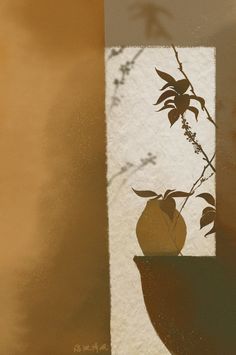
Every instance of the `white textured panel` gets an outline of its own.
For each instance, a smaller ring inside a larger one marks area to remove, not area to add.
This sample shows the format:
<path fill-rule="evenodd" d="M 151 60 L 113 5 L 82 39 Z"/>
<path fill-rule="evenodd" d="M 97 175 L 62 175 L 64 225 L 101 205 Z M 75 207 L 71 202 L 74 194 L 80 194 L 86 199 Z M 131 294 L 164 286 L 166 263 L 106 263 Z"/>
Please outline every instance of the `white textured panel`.
<path fill-rule="evenodd" d="M 133 260 L 134 255 L 143 255 L 137 241 L 135 231 L 136 224 L 141 213 L 145 206 L 146 201 L 133 193 L 132 187 L 139 190 L 153 190 L 159 193 L 164 193 L 166 189 L 176 189 L 188 192 L 201 173 L 205 164 L 201 155 L 195 153 L 192 145 L 186 140 L 180 121 L 171 128 L 167 118 L 167 111 L 155 112 L 156 108 L 153 104 L 161 94 L 159 90 L 164 83 L 155 72 L 155 67 L 172 75 L 177 79 L 183 79 L 182 75 L 178 69 L 178 64 L 172 48 L 145 48 L 137 58 L 134 65 L 125 77 L 124 83 L 115 91 L 114 80 L 121 77 L 120 66 L 133 58 L 140 48 L 125 48 L 120 54 L 108 60 L 111 49 L 106 49 L 106 98 L 107 134 L 108 192 L 109 234 L 111 291 L 111 320 L 112 354 L 117 355 L 169 354 L 156 334 L 151 324 L 144 305 L 139 274 Z M 202 48 L 178 48 L 179 57 L 188 76 L 193 85 L 197 95 L 204 97 L 209 112 L 214 118 L 215 108 L 215 52 L 213 48 Z M 187 224 L 188 232 L 186 243 L 183 251 L 183 255 L 215 255 L 215 244 L 214 235 L 204 239 L 204 235 L 211 227 L 200 231 L 199 225 L 202 209 L 207 206 L 206 202 L 199 198 L 191 197 L 187 203 L 182 213 Z M 196 103 L 200 111 L 198 124 L 194 119 L 194 115 L 190 112 L 186 116 L 201 145 L 211 159 L 215 149 L 215 128 L 206 118 L 205 114 Z M 198 193 L 205 192 L 215 193 L 215 175 L 208 180 L 198 189 Z M 114 94 L 118 98 L 115 105 L 111 105 Z M 179 208 L 184 199 L 176 199 Z M 211 174 L 212 169 L 208 168 L 206 176 Z M 142 160 L 149 157 L 149 162 Z"/>

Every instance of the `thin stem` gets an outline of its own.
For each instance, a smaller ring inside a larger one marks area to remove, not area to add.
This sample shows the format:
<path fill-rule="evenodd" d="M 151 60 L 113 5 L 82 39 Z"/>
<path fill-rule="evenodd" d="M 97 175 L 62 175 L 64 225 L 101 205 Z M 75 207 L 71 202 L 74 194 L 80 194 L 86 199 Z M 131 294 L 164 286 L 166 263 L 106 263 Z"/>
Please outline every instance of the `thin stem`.
<path fill-rule="evenodd" d="M 132 60 L 131 63 L 134 64 L 134 63 L 139 56 L 141 55 L 145 48 L 141 48 L 135 55 Z"/>
<path fill-rule="evenodd" d="M 205 152 L 200 145 L 201 154 L 202 153 L 204 155 L 205 159 L 203 160 L 207 160 L 206 161 L 209 165 L 215 174 L 216 170 L 215 167 L 212 165 L 208 157 Z"/>
<path fill-rule="evenodd" d="M 206 171 L 210 165 L 213 161 L 215 157 L 216 153 L 215 152 L 208 164 L 204 166 L 203 170 L 202 170 L 201 174 L 198 178 L 193 184 L 189 192 L 189 194 L 185 199 L 183 203 L 175 221 L 175 223 L 172 229 L 172 231 L 175 229 L 177 222 L 185 206 L 189 199 L 196 190 L 200 187 L 202 183 L 201 181 L 204 177 Z M 209 176 L 211 177 L 214 173 L 213 173 Z M 200 184 L 198 185 L 199 182 L 201 182 Z"/>
<path fill-rule="evenodd" d="M 200 181 L 198 186 L 196 186 L 195 191 L 200 187 L 203 183 L 204 182 L 210 179 L 215 173 L 213 172 L 207 177 L 203 177 Z"/>
<path fill-rule="evenodd" d="M 196 191 L 196 189 L 200 187 L 202 185 L 197 186 L 200 181 L 201 181 L 205 174 L 205 172 L 211 164 L 215 157 L 216 153 L 215 152 L 213 156 L 207 165 L 205 165 L 200 176 L 199 177 L 194 183 L 192 186 L 191 191 L 190 189 L 189 194 L 191 194 Z M 188 196 L 187 196 L 179 212 L 180 215 L 185 206 L 187 202 L 191 195 L 190 195 Z"/>
<path fill-rule="evenodd" d="M 193 86 L 188 77 L 183 68 L 183 65 L 179 58 L 179 55 L 174 45 L 172 43 L 172 47 L 174 51 L 176 59 L 179 65 L 179 68 L 178 68 L 183 75 L 188 81 L 190 85 L 190 91 L 194 94 L 192 95 L 197 96 Z M 206 118 L 216 127 L 217 127 L 216 124 L 212 118 L 207 108 L 204 103 L 203 110 L 205 112 L 207 116 Z"/>

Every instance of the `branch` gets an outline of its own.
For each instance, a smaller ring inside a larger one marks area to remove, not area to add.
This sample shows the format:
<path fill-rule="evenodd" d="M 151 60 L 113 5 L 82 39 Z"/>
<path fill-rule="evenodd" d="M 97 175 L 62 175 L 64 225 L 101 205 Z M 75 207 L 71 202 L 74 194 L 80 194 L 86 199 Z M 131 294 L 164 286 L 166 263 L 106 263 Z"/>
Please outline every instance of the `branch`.
<path fill-rule="evenodd" d="M 188 123 L 183 114 L 181 115 L 182 123 L 182 127 L 185 131 L 185 134 L 184 134 L 187 138 L 187 140 L 193 144 L 195 149 L 196 154 L 197 154 L 201 153 L 204 157 L 203 159 L 205 160 L 212 169 L 215 174 L 216 170 L 217 169 L 215 169 L 201 145 L 197 140 L 196 137 L 196 133 L 191 132 L 191 128 Z"/>
<path fill-rule="evenodd" d="M 113 48 L 110 50 L 110 53 L 107 59 L 107 61 L 108 61 L 114 57 L 117 56 L 123 52 L 125 47 L 124 46 L 120 46 L 122 47 L 119 47 L 119 49 Z"/>
<path fill-rule="evenodd" d="M 199 185 L 195 187 L 195 191 L 206 181 L 210 179 L 214 174 L 213 172 L 207 177 L 202 177 L 202 178 L 199 183 Z"/>
<path fill-rule="evenodd" d="M 131 60 L 132 61 L 126 61 L 126 63 L 120 66 L 119 70 L 121 73 L 120 78 L 115 78 L 114 83 L 114 89 L 113 93 L 110 107 L 110 111 L 112 110 L 114 106 L 118 105 L 119 102 L 120 104 L 120 99 L 117 95 L 117 94 L 119 90 L 120 86 L 125 84 L 126 77 L 129 75 L 131 70 L 134 66 L 136 61 L 140 55 L 141 55 L 145 48 L 142 48 L 138 50 Z M 123 48 L 123 52 L 124 50 L 126 48 Z"/>
<path fill-rule="evenodd" d="M 189 192 L 189 194 L 184 201 L 178 214 L 171 232 L 172 233 L 176 226 L 178 220 L 187 202 L 194 192 L 200 187 L 203 182 L 202 180 L 204 177 L 206 171 L 211 164 L 214 159 L 216 154 L 214 153 L 213 157 L 211 159 L 207 165 L 205 166 L 204 167 L 201 174 L 197 180 L 194 183 L 191 188 Z M 203 181 L 205 181 L 209 179 L 215 173 L 212 173 L 208 178 Z M 200 181 L 200 185 L 199 183 Z"/>
<path fill-rule="evenodd" d="M 194 183 L 192 186 L 191 190 L 188 192 L 191 194 L 197 190 L 201 185 L 202 183 L 201 181 L 204 177 L 205 173 L 209 166 L 211 166 L 212 162 L 214 159 L 216 154 L 214 153 L 213 157 L 211 159 L 208 163 L 209 164 L 205 165 L 200 176 L 199 177 Z M 179 212 L 180 215 L 185 206 L 190 196 L 191 195 L 187 196 Z M 200 181 L 201 183 L 198 186 L 198 184 Z M 211 176 L 214 174 L 209 175 Z"/>
<path fill-rule="evenodd" d="M 190 85 L 190 91 L 194 94 L 192 95 L 197 96 L 195 92 L 194 88 L 188 77 L 183 68 L 183 64 L 181 62 L 179 58 L 179 55 L 174 45 L 172 43 L 172 47 L 174 51 L 176 59 L 179 65 L 179 68 L 178 68 L 183 75 L 188 81 Z M 213 124 L 217 127 L 216 124 L 212 118 L 207 108 L 204 103 L 203 110 L 205 112 L 207 116 L 206 118 Z"/>

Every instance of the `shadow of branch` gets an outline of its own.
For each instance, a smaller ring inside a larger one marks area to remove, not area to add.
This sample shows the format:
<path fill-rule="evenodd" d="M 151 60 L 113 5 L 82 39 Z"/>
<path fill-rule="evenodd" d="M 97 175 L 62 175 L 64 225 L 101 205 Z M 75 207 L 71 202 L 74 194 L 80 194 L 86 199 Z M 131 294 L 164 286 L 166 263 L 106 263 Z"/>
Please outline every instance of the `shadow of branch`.
<path fill-rule="evenodd" d="M 171 35 L 166 29 L 161 20 L 161 16 L 163 15 L 170 18 L 173 18 L 173 16 L 167 9 L 152 2 L 142 2 L 138 1 L 130 5 L 128 8 L 130 12 L 130 20 L 144 19 L 145 36 L 148 38 L 156 38 L 171 39 Z"/>

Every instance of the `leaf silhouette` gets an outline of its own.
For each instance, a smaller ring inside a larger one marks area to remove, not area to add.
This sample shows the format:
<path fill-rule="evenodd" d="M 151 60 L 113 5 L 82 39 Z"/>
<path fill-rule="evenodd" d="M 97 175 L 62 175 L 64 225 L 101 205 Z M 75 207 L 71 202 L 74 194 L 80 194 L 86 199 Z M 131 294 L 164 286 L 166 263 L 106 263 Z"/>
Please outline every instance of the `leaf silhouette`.
<path fill-rule="evenodd" d="M 174 123 L 178 120 L 179 116 L 179 114 L 177 110 L 178 109 L 173 109 L 168 113 L 168 117 L 171 124 L 171 128 L 172 127 Z"/>
<path fill-rule="evenodd" d="M 174 105 L 174 100 L 170 99 L 168 100 L 166 100 L 164 104 L 165 105 L 172 104 L 173 103 Z"/>
<path fill-rule="evenodd" d="M 173 197 L 171 198 L 178 197 L 187 197 L 193 195 L 194 192 L 188 193 L 190 192 L 177 191 L 173 191 L 175 192 L 171 192 L 168 197 Z"/>
<path fill-rule="evenodd" d="M 174 96 L 177 94 L 172 90 L 168 90 L 162 94 L 159 98 L 158 101 L 153 105 L 157 105 L 169 97 Z"/>
<path fill-rule="evenodd" d="M 190 98 L 188 94 L 183 94 L 185 95 L 176 95 L 174 99 L 174 102 L 180 114 L 182 114 L 188 109 L 190 101 Z"/>
<path fill-rule="evenodd" d="M 207 208 L 203 209 L 202 215 L 203 215 L 209 212 L 215 212 L 215 208 L 213 207 L 205 207 Z"/>
<path fill-rule="evenodd" d="M 151 197 L 159 197 L 157 198 L 161 197 L 161 195 L 157 195 L 155 192 L 148 190 L 136 190 L 132 188 L 133 191 L 140 197 L 146 197 L 144 198 Z"/>
<path fill-rule="evenodd" d="M 166 88 L 170 87 L 174 89 L 174 87 L 172 83 L 167 83 L 159 90 L 162 91 L 166 89 Z"/>
<path fill-rule="evenodd" d="M 166 109 L 171 108 L 175 108 L 175 106 L 173 105 L 166 105 L 164 106 L 156 112 L 159 112 Z"/>
<path fill-rule="evenodd" d="M 168 197 L 167 199 L 160 201 L 160 208 L 161 208 L 163 212 L 167 214 L 172 221 L 174 217 L 174 213 L 176 208 L 176 203 L 174 199 Z"/>
<path fill-rule="evenodd" d="M 212 205 L 215 206 L 215 199 L 211 194 L 207 193 L 203 193 L 198 195 L 195 197 L 200 197 L 206 200 L 206 202 L 207 202 Z"/>
<path fill-rule="evenodd" d="M 209 232 L 205 234 L 205 238 L 206 237 L 211 234 L 216 232 L 216 227 L 215 222 L 212 228 Z"/>
<path fill-rule="evenodd" d="M 200 229 L 201 229 L 211 223 L 214 222 L 216 214 L 214 213 L 216 212 L 209 212 L 205 214 L 201 217 L 200 224 Z"/>
<path fill-rule="evenodd" d="M 166 198 L 168 194 L 176 190 L 174 189 L 170 189 L 166 190 L 166 191 L 164 195 L 164 200 Z"/>
<path fill-rule="evenodd" d="M 186 92 L 190 85 L 189 81 L 186 79 L 182 79 L 177 81 L 176 82 L 174 85 L 175 90 L 179 93 L 182 94 Z"/>
<path fill-rule="evenodd" d="M 175 83 L 175 79 L 170 75 L 167 73 L 161 71 L 156 68 L 155 69 L 156 71 L 159 76 L 168 83 Z"/>
<path fill-rule="evenodd" d="M 198 109 L 192 106 L 190 106 L 189 105 L 188 110 L 192 111 L 195 115 L 196 120 L 197 122 L 199 111 Z"/>
<path fill-rule="evenodd" d="M 205 104 L 205 100 L 201 97 L 193 95 L 191 95 L 190 98 L 196 100 L 201 104 L 201 108 L 204 109 Z"/>

